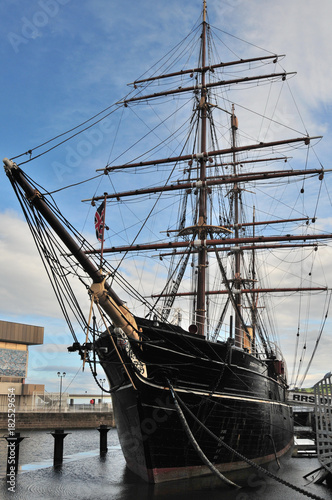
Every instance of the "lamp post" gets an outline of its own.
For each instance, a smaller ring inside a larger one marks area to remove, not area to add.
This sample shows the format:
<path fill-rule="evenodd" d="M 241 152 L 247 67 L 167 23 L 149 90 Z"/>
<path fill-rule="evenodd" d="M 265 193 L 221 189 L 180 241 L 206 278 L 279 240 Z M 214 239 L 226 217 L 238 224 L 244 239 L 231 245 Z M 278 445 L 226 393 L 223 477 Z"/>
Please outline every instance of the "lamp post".
<path fill-rule="evenodd" d="M 103 403 L 103 386 L 106 381 L 105 379 L 99 379 L 99 381 L 101 385 L 101 406 Z"/>
<path fill-rule="evenodd" d="M 59 412 L 61 412 L 61 405 L 62 389 L 62 381 L 63 377 L 67 376 L 66 375 L 66 372 L 63 372 L 62 374 L 59 372 L 57 372 L 57 374 L 60 379 L 60 390 L 59 407 Z"/>

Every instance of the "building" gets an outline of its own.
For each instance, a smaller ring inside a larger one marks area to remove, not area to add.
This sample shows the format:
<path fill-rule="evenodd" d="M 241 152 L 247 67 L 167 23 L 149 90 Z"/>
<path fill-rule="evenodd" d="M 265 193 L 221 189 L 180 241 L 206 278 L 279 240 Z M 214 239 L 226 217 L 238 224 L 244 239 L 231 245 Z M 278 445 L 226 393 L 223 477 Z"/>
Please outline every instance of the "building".
<path fill-rule="evenodd" d="M 39 345 L 43 344 L 44 332 L 44 328 L 42 327 L 28 325 L 3 321 L 0 320 L 0 411 L 8 412 L 8 395 L 15 394 L 15 410 L 22 410 L 30 408 L 34 405 L 34 396 L 44 392 L 44 385 L 38 384 L 26 384 L 25 379 L 27 375 L 28 363 L 28 345 Z"/>

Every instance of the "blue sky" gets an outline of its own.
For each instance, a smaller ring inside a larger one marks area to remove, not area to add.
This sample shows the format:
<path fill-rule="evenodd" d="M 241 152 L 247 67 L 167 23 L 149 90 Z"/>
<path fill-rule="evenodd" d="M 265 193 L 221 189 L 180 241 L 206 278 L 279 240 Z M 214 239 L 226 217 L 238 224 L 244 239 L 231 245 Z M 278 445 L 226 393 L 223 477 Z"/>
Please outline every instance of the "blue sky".
<path fill-rule="evenodd" d="M 2 124 L 0 139 L 2 157 L 12 157 L 25 152 L 85 120 L 115 102 L 128 92 L 126 85 L 142 74 L 190 31 L 199 18 L 202 5 L 201 0 L 121 0 L 4 0 L 0 3 L 1 111 Z M 325 168 L 330 168 L 332 89 L 332 78 L 330 22 L 332 15 L 331 1 L 310 2 L 301 0 L 281 0 L 277 2 L 262 0 L 208 0 L 210 23 L 269 51 L 288 55 L 282 64 L 290 71 L 297 71 L 297 77 L 290 82 L 304 121 L 312 135 L 324 135 L 324 140 L 316 147 Z M 6 320 L 45 326 L 45 346 L 30 348 L 29 382 L 45 383 L 48 391 L 57 390 L 58 384 L 56 373 L 59 369 L 68 373 L 64 389 L 72 390 L 92 390 L 95 386 L 89 372 L 81 375 L 75 354 L 67 354 L 65 347 L 71 343 L 71 337 L 57 307 L 10 185 L 4 174 L 0 186 L 0 265 L 2 286 L 0 292 L 0 318 Z M 103 125 L 68 143 L 26 166 L 26 171 L 42 185 L 51 190 L 93 176 L 96 168 L 102 168 L 108 160 L 117 124 L 110 117 Z M 57 201 L 73 224 L 93 236 L 93 226 L 87 226 L 87 210 L 81 208 L 80 200 L 99 187 L 97 179 L 88 189 L 82 188 L 59 194 Z M 325 347 L 310 376 L 312 382 L 331 369 Z M 292 124 L 294 112 L 286 109 L 288 120 Z M 324 345 L 332 347 L 331 337 L 327 337 Z"/>

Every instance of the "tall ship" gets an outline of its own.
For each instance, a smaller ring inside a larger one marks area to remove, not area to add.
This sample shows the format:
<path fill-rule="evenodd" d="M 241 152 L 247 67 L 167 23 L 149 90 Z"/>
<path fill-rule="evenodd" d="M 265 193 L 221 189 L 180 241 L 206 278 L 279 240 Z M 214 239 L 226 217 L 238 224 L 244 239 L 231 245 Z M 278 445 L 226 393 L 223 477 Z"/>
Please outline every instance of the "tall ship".
<path fill-rule="evenodd" d="M 275 86 L 280 90 L 294 74 L 286 72 L 281 65 L 284 56 L 268 52 L 246 58 L 233 56 L 227 59 L 228 47 L 224 42 L 220 53 L 214 51 L 225 33 L 210 24 L 205 0 L 201 17 L 190 33 L 148 72 L 133 82 L 127 95 L 75 130 L 54 139 L 59 145 L 107 116 L 109 120 L 129 113 L 128 121 L 116 122 L 120 147 L 113 149 L 112 159 L 97 169 L 96 175 L 103 183 L 99 193 L 82 200 L 89 208 L 97 239 L 91 242 L 71 225 L 60 210 L 50 190 L 43 189 L 21 169 L 27 157 L 4 158 L 5 171 L 19 200 L 73 338 L 69 351 L 77 352 L 101 389 L 99 378 L 103 370 L 108 380 L 119 439 L 128 468 L 146 481 L 153 483 L 214 475 L 229 486 L 242 484 L 257 466 L 265 467 L 290 451 L 293 443 L 293 418 L 286 396 L 289 382 L 274 323 L 274 301 L 294 300 L 295 293 L 325 293 L 327 287 L 306 279 L 296 280 L 289 267 L 284 280 L 279 267 L 293 251 L 314 255 L 321 245 L 326 245 L 332 235 L 315 229 L 316 212 L 308 215 L 289 190 L 295 186 L 299 197 L 309 181 L 320 187 L 326 173 L 320 163 L 315 169 L 308 161 L 309 151 L 320 138 L 282 126 L 284 116 L 276 113 L 277 100 L 265 107 L 266 114 L 250 114 L 255 104 Z M 137 119 L 134 138 L 130 126 Z M 39 155 L 32 150 L 28 161 Z M 52 143 L 43 147 L 52 150 Z"/>

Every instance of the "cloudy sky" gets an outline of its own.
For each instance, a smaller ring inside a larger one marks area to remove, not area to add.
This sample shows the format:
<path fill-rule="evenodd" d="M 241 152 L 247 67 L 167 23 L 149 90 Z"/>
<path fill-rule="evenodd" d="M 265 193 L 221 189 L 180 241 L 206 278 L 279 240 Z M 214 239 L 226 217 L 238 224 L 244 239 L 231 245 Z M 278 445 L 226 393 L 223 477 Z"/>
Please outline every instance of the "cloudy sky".
<path fill-rule="evenodd" d="M 126 0 L 116 2 L 112 0 L 4 0 L 0 3 L 1 119 L 0 151 L 3 157 L 14 157 L 31 149 L 83 121 L 114 103 L 128 92 L 126 84 L 142 74 L 190 31 L 199 18 L 202 5 L 201 0 Z M 324 140 L 316 147 L 325 169 L 331 168 L 329 154 L 332 144 L 332 135 L 330 113 L 332 109 L 332 66 L 330 25 L 332 5 L 329 0 L 314 2 L 307 0 L 250 0 L 208 0 L 210 23 L 269 52 L 288 55 L 282 64 L 287 70 L 298 72 L 292 83 L 292 91 L 301 110 L 301 115 L 311 135 L 324 135 Z M 45 342 L 43 346 L 30 348 L 30 357 L 28 382 L 45 383 L 47 391 L 58 389 L 57 371 L 67 371 L 64 389 L 70 391 L 93 390 L 95 386 L 89 372 L 82 374 L 77 356 L 65 352 L 72 340 L 58 308 L 11 187 L 3 173 L 0 189 L 0 268 L 2 285 L 0 291 L 0 319 L 45 326 Z M 110 117 L 99 129 L 98 136 L 86 135 L 91 147 L 85 152 L 76 140 L 25 166 L 27 173 L 50 191 L 94 175 L 96 168 L 101 168 L 107 163 L 115 125 Z M 84 197 L 82 189 L 62 194 L 56 200 L 73 224 L 93 237 L 93 230 L 84 225 L 80 200 Z M 332 349 L 331 330 L 326 329 L 323 335 L 322 346 L 308 378 L 309 385 L 331 369 L 329 353 Z M 286 342 L 288 358 L 292 359 L 293 347 Z M 323 215 L 327 220 L 332 214 L 327 212 Z"/>

